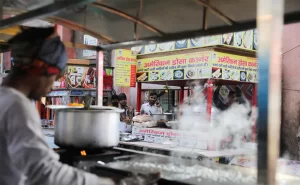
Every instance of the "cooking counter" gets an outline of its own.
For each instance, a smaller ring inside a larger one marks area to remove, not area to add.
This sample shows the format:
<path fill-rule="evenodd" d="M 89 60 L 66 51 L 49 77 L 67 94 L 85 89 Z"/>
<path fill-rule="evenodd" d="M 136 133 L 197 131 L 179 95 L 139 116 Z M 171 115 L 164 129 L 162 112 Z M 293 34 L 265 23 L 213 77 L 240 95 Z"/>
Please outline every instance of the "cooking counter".
<path fill-rule="evenodd" d="M 217 151 L 211 151 L 196 149 L 181 147 L 176 147 L 162 144 L 150 143 L 142 141 L 130 142 L 124 142 L 120 141 L 119 143 L 120 147 L 127 148 L 131 148 L 144 151 L 148 151 L 151 152 L 151 150 L 156 150 L 161 151 L 161 152 L 166 154 L 175 153 L 182 153 L 195 155 L 208 158 L 225 157 L 231 157 L 241 155 L 256 155 L 256 150 L 246 149 L 227 150 Z M 51 148 L 59 148 L 58 146 L 54 144 L 54 129 L 52 128 L 43 128 L 43 132 L 45 136 L 46 140 Z"/>
<path fill-rule="evenodd" d="M 116 175 L 114 169 L 118 169 L 133 172 L 150 171 L 161 171 L 164 178 L 162 178 L 158 184 L 169 185 L 177 185 L 197 184 L 201 185 L 218 184 L 223 185 L 228 184 L 254 184 L 256 174 L 256 170 L 248 168 L 230 166 L 221 164 L 207 163 L 204 161 L 192 160 L 187 160 L 170 156 L 154 154 L 145 151 L 152 149 L 158 151 L 168 151 L 171 153 L 189 153 L 193 156 L 201 156 L 204 158 L 212 158 L 224 156 L 233 156 L 245 154 L 256 154 L 255 150 L 244 149 L 236 150 L 210 151 L 180 147 L 174 147 L 158 144 L 138 141 L 136 142 L 120 142 L 120 146 L 124 148 L 127 147 L 137 147 L 146 152 L 140 152 L 136 150 L 129 150 L 116 147 L 112 149 L 108 149 L 120 154 L 115 156 L 107 152 L 100 154 L 98 158 L 92 155 L 88 157 L 84 157 L 83 161 L 92 162 L 104 160 L 105 164 L 103 169 L 99 168 L 98 171 L 92 172 L 98 175 L 102 175 L 106 173 L 110 170 L 112 175 Z M 298 177 L 279 174 L 281 180 L 279 185 L 287 184 L 291 185 L 295 184 L 299 184 L 300 181 Z M 53 148 L 58 148 L 54 143 L 54 129 L 43 129 L 43 132 L 49 145 Z M 228 183 L 228 179 L 233 179 L 232 181 Z M 237 181 L 239 183 L 233 183 L 233 181 Z M 179 161 L 186 161 L 184 163 Z M 81 166 L 74 166 L 79 168 Z M 246 176 L 239 176 L 243 174 Z M 68 156 L 70 159 L 72 156 Z M 107 157 L 108 161 L 105 160 Z"/>

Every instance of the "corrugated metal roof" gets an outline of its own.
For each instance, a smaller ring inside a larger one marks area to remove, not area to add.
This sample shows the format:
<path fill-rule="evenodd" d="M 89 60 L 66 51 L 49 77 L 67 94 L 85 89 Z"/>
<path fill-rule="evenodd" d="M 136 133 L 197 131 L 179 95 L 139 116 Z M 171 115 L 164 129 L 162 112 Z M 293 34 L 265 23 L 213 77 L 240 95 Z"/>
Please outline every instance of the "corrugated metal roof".
<path fill-rule="evenodd" d="M 256 26 L 256 0 L 211 0 L 207 1 L 203 0 L 96 0 L 94 2 L 74 8 L 70 8 L 48 17 L 48 20 L 58 23 L 71 28 L 86 32 L 86 33 L 97 37 L 108 43 L 117 43 L 138 40 L 155 40 L 162 41 L 213 34 L 250 29 Z M 42 7 L 49 5 L 55 1 L 51 0 L 10 0 L 15 3 L 7 4 L 6 9 L 21 11 L 27 11 Z M 300 20 L 300 0 L 285 0 L 285 14 L 287 23 Z M 131 42 L 121 45 L 112 45 L 112 47 L 104 46 L 108 49 L 119 47 L 128 47 L 137 44 L 144 44 L 144 42 Z M 58 6 L 63 6 L 63 2 L 68 2 L 60 0 Z M 82 0 L 83 3 L 89 0 Z M 160 39 L 163 35 L 165 39 Z M 0 24 L 0 27 L 5 26 Z M 77 2 L 81 0 L 74 0 Z"/>

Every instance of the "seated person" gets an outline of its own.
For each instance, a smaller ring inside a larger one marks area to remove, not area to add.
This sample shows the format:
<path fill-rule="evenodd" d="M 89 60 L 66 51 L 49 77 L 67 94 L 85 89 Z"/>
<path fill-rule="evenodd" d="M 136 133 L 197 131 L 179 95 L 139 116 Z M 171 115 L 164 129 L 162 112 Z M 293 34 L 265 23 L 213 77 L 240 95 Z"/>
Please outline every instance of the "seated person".
<path fill-rule="evenodd" d="M 120 131 L 123 132 L 130 132 L 132 128 L 131 123 L 132 123 L 132 119 L 134 116 L 134 109 L 130 106 L 127 105 L 127 98 L 126 94 L 122 93 L 120 94 L 119 95 L 119 108 L 123 109 L 125 111 L 121 113 L 120 114 L 120 123 L 121 121 L 120 127 Z"/>
<path fill-rule="evenodd" d="M 119 106 L 119 96 L 115 94 L 113 96 L 112 94 L 111 101 L 111 105 L 109 106 L 114 107 L 118 108 Z"/>

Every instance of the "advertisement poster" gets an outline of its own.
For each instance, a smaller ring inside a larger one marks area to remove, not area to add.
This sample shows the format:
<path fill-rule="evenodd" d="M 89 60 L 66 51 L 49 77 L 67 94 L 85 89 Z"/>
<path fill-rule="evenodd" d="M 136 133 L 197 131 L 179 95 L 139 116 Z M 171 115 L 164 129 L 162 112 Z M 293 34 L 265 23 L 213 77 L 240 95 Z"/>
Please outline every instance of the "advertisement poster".
<path fill-rule="evenodd" d="M 115 50 L 115 59 L 116 63 L 115 72 L 115 85 L 121 87 L 135 87 L 136 81 L 136 56 L 133 56 L 131 50 L 126 50 L 118 49 L 120 50 Z"/>
<path fill-rule="evenodd" d="M 66 78 L 67 80 L 67 76 L 65 73 L 65 75 L 61 77 L 61 78 L 54 82 L 53 88 L 56 89 L 63 88 L 67 88 L 67 82 Z"/>
<path fill-rule="evenodd" d="M 211 75 L 210 52 L 198 52 L 194 53 L 175 55 L 171 56 L 159 57 L 153 58 L 141 59 L 137 61 L 137 74 L 136 78 L 138 82 L 155 81 L 181 80 L 190 79 L 198 79 L 209 78 Z"/>
<path fill-rule="evenodd" d="M 235 55 L 219 52 L 212 52 L 212 78 L 227 80 L 239 81 L 246 82 L 256 82 L 258 81 L 257 77 L 258 65 L 256 58 L 247 57 L 243 56 Z"/>
<path fill-rule="evenodd" d="M 67 74 L 68 78 L 67 83 L 68 81 L 68 88 L 88 88 L 88 89 L 92 88 L 96 88 L 96 68 L 83 66 L 68 66 L 68 70 Z"/>

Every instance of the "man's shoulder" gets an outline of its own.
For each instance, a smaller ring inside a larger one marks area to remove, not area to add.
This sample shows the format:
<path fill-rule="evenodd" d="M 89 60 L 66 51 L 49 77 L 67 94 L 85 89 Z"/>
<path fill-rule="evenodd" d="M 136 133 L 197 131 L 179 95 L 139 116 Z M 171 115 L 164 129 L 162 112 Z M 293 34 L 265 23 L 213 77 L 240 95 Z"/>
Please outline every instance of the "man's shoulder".
<path fill-rule="evenodd" d="M 142 106 L 149 106 L 149 102 L 142 104 Z"/>
<path fill-rule="evenodd" d="M 31 101 L 22 94 L 22 93 L 15 90 L 11 88 L 1 87 L 0 85 L 0 95 L 1 93 L 0 100 L 0 106 L 5 105 L 7 107 L 19 105 L 20 106 L 24 105 L 25 106 Z M 15 108 L 17 108 L 16 106 Z"/>

